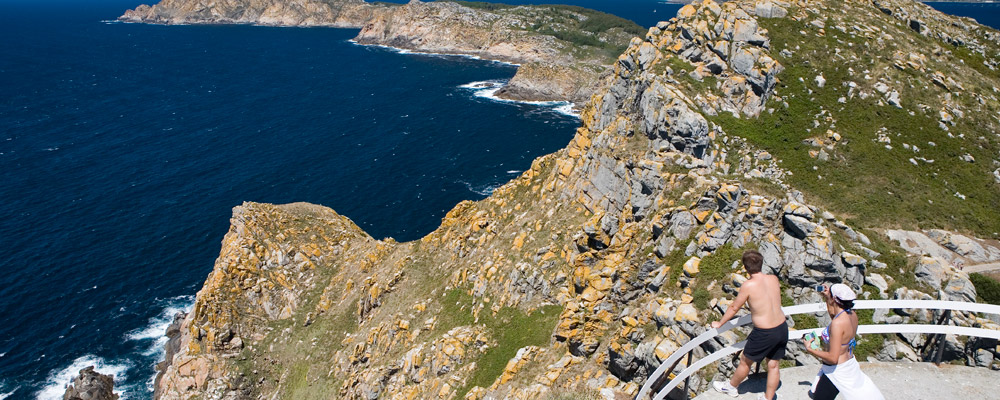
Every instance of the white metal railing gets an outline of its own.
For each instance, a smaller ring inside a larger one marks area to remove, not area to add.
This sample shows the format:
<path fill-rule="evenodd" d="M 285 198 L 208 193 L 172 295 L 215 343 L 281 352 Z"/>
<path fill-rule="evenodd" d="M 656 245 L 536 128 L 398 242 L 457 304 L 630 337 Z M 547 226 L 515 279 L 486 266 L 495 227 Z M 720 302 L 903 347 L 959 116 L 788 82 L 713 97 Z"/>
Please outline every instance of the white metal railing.
<path fill-rule="evenodd" d="M 939 335 L 939 346 L 943 346 L 944 342 L 940 336 L 949 334 L 1000 339 L 1000 331 L 978 328 L 947 325 L 942 325 L 950 316 L 950 311 L 961 311 L 994 314 L 1000 315 L 1000 306 L 987 304 L 965 302 L 934 300 L 860 300 L 855 302 L 854 309 L 910 309 L 941 310 L 946 311 L 937 324 L 894 324 L 860 325 L 857 334 L 908 333 L 931 334 Z M 751 315 L 745 315 L 730 321 L 716 329 L 710 329 L 686 343 L 666 359 L 660 365 L 649 377 L 636 396 L 636 400 L 644 400 L 653 393 L 653 400 L 662 400 L 674 389 L 694 373 L 712 363 L 740 351 L 744 348 L 746 341 L 742 341 L 705 356 L 691 364 L 691 352 L 701 345 L 732 329 L 751 324 Z M 825 302 L 791 306 L 781 308 L 786 316 L 827 311 Z M 665 377 L 669 377 L 685 355 L 688 359 L 687 366 L 673 377 L 668 383 L 652 392 L 655 385 Z M 818 331 L 823 328 L 813 328 L 789 331 L 789 340 L 799 339 L 808 332 Z M 939 362 L 941 353 L 939 349 L 938 354 Z"/>

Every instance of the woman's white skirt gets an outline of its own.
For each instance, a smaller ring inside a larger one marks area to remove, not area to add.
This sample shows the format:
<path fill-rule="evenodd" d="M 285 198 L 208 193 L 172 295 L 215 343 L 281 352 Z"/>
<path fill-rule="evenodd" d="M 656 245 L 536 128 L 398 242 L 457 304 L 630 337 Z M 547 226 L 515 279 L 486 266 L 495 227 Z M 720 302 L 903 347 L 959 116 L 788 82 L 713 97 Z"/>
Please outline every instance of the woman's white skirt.
<path fill-rule="evenodd" d="M 817 382 L 822 375 L 826 375 L 831 382 L 835 385 L 845 400 L 884 400 L 883 396 L 870 378 L 862 372 L 856 358 L 853 357 L 843 363 L 835 365 L 826 365 L 822 366 L 814 382 L 811 391 L 815 391 Z"/>

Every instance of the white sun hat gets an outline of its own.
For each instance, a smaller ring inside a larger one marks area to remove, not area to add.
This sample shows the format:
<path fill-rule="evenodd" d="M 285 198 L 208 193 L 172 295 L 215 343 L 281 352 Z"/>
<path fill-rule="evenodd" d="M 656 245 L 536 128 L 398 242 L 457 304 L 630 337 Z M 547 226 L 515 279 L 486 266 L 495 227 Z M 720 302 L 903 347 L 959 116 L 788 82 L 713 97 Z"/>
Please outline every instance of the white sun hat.
<path fill-rule="evenodd" d="M 844 284 L 839 283 L 831 286 L 830 291 L 831 295 L 835 298 L 842 301 L 854 301 L 857 297 L 854 291 L 848 286 Z"/>

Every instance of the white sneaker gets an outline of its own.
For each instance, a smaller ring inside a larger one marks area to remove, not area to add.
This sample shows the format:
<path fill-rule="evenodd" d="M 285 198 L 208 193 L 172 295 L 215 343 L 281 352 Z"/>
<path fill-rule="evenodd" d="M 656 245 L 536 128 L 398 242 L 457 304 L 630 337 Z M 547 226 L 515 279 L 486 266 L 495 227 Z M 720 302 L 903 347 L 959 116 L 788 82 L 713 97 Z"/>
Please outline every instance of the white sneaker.
<path fill-rule="evenodd" d="M 734 387 L 727 381 L 716 381 L 712 383 L 715 390 L 721 393 L 727 394 L 732 397 L 739 397 L 738 388 Z"/>
<path fill-rule="evenodd" d="M 759 393 L 757 397 L 757 400 L 770 400 L 766 398 L 764 393 Z M 778 397 L 777 394 L 775 394 L 773 399 L 769 399 L 772 400 L 777 400 Z M 811 395 L 810 398 L 812 398 Z"/>

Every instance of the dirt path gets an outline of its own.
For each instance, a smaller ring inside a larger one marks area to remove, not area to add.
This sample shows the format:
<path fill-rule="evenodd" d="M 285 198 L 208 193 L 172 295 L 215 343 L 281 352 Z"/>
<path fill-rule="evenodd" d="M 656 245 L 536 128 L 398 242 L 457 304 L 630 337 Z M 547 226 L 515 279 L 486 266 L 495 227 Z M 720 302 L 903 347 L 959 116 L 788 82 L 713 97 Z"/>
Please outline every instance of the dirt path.
<path fill-rule="evenodd" d="M 1000 262 L 996 262 L 992 263 L 988 263 L 973 265 L 966 266 L 962 268 L 962 271 L 969 273 L 982 273 L 1000 271 Z"/>

